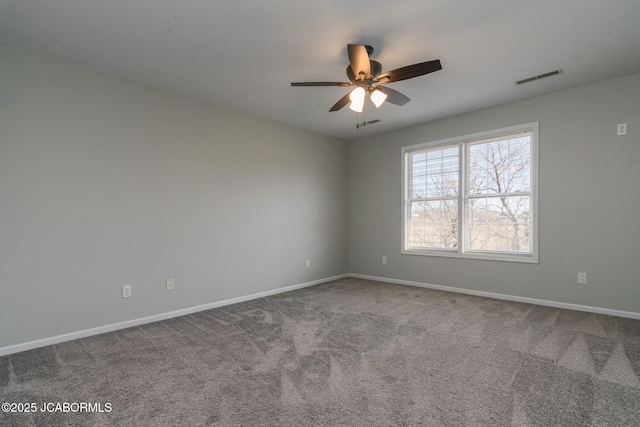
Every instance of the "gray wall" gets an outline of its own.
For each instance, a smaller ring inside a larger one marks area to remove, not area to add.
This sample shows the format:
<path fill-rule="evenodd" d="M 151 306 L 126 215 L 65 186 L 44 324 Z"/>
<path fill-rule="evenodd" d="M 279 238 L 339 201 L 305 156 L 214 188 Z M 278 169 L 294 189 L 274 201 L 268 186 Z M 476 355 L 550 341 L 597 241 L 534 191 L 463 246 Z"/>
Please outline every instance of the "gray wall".
<path fill-rule="evenodd" d="M 303 283 L 347 273 L 347 143 L 186 98 L 0 44 L 0 329 L 0 348 L 13 345 Z M 121 300 L 121 285 L 133 285 L 133 298 Z M 174 278 L 176 291 L 166 293 L 164 280 Z M 312 261 L 311 269 L 304 266 L 307 257 Z"/>
<path fill-rule="evenodd" d="M 629 76 L 429 123 L 348 143 L 321 136 L 186 98 L 0 44 L 0 348 L 322 279 L 347 272 L 640 313 L 640 259 L 638 255 L 640 198 L 640 74 Z M 532 121 L 540 121 L 540 261 L 538 265 L 400 255 L 401 235 L 400 150 L 403 146 Z M 133 285 L 133 298 L 121 300 L 120 286 Z M 630 134 L 617 138 L 614 126 L 627 122 Z M 577 271 L 588 272 L 588 285 L 577 285 Z M 164 279 L 176 280 L 176 291 L 164 292 Z M 303 266 L 306 258 L 313 260 L 311 269 Z M 382 255 L 389 257 L 387 266 L 380 263 Z"/>
<path fill-rule="evenodd" d="M 366 275 L 574 304 L 640 313 L 640 78 L 640 73 L 527 100 L 419 125 L 349 143 L 349 273 Z M 539 164 L 539 264 L 533 265 L 502 262 L 401 255 L 401 162 L 400 151 L 402 146 L 467 134 L 539 120 L 540 129 Z M 627 123 L 629 132 L 626 136 L 616 136 L 617 123 Z M 578 271 L 587 273 L 588 285 L 577 284 Z M 388 256 L 388 265 L 381 264 L 382 255 Z"/>

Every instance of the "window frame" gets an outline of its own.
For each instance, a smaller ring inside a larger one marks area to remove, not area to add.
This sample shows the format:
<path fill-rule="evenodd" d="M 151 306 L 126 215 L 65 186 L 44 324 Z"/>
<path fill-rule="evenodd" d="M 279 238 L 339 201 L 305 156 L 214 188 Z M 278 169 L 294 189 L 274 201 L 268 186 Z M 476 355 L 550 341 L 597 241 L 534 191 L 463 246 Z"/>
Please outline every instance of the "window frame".
<path fill-rule="evenodd" d="M 446 257 L 526 263 L 538 263 L 538 175 L 539 123 L 538 121 L 449 138 L 401 147 L 402 195 L 402 231 L 401 254 L 427 256 Z M 468 185 L 468 146 L 489 140 L 531 131 L 530 161 L 531 187 L 530 192 L 531 202 L 531 223 L 529 232 L 531 236 L 531 251 L 527 253 L 507 252 L 484 250 L 467 250 L 468 225 L 467 216 L 468 202 L 470 197 Z M 458 182 L 457 201 L 458 205 L 457 222 L 457 246 L 453 248 L 409 248 L 409 227 L 411 220 L 411 213 L 409 193 L 409 175 L 410 167 L 409 162 L 410 156 L 413 152 L 452 146 L 458 148 Z"/>

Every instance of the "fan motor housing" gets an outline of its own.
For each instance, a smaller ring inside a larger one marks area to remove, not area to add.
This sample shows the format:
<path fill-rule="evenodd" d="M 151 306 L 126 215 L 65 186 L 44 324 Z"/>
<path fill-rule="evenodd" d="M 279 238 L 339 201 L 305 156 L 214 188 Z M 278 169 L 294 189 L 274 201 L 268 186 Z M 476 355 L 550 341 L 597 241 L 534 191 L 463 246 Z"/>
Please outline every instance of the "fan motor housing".
<path fill-rule="evenodd" d="M 370 60 L 370 70 L 371 76 L 376 77 L 381 74 L 382 70 L 382 66 L 379 62 L 374 60 Z M 346 73 L 350 81 L 353 82 L 357 79 L 350 65 L 346 69 Z"/>

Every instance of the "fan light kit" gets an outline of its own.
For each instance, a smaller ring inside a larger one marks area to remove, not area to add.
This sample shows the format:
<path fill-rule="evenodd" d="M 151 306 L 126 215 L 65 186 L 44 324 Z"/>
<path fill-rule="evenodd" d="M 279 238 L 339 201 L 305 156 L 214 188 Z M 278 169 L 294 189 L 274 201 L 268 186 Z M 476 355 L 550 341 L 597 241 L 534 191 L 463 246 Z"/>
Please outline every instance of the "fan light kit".
<path fill-rule="evenodd" d="M 356 86 L 354 90 L 346 94 L 331 107 L 330 112 L 338 111 L 348 104 L 350 109 L 358 113 L 363 112 L 367 94 L 376 107 L 380 107 L 385 101 L 395 105 L 401 106 L 409 102 L 410 98 L 399 92 L 383 85 L 390 83 L 413 78 L 434 72 L 443 69 L 439 59 L 415 64 L 382 73 L 382 64 L 369 58 L 374 50 L 370 45 L 347 44 L 347 48 L 350 63 L 345 72 L 350 82 L 293 82 L 290 86 L 327 86 L 350 87 Z M 363 124 L 372 122 L 363 122 Z"/>
<path fill-rule="evenodd" d="M 365 91 L 362 87 L 358 87 L 352 91 L 349 96 L 351 102 L 349 106 L 350 109 L 357 112 L 362 112 L 363 110 L 365 98 Z"/>

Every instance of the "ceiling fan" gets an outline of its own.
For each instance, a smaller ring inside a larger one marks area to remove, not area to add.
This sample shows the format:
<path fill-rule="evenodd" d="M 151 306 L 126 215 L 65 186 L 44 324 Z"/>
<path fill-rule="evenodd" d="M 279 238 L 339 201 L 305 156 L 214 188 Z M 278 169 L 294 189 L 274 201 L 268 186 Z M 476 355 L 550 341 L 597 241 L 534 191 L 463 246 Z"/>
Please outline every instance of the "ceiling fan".
<path fill-rule="evenodd" d="M 349 103 L 349 108 L 357 112 L 363 112 L 366 93 L 378 108 L 385 100 L 393 104 L 402 106 L 411 100 L 407 96 L 384 85 L 398 81 L 409 79 L 434 72 L 443 69 L 439 59 L 410 65 L 382 73 L 382 65 L 377 61 L 369 59 L 374 50 L 370 45 L 348 44 L 347 49 L 350 64 L 345 71 L 350 82 L 293 82 L 290 86 L 322 86 L 357 87 L 344 96 L 331 107 L 330 112 L 337 111 Z"/>

